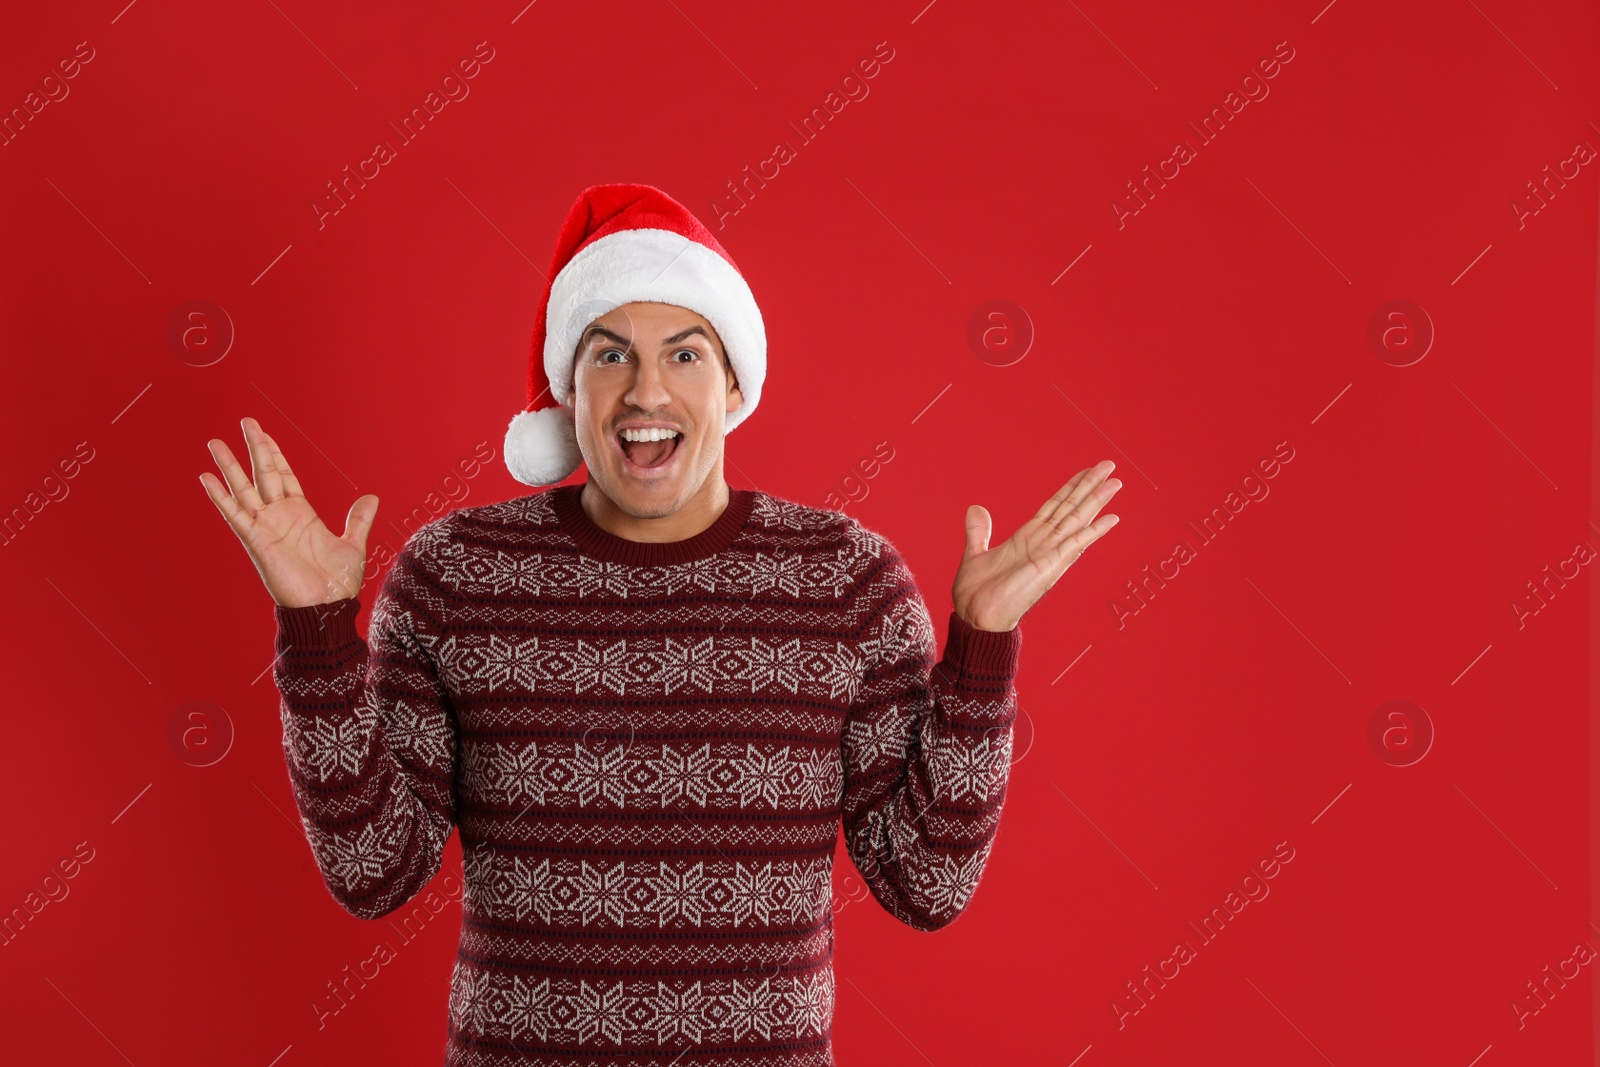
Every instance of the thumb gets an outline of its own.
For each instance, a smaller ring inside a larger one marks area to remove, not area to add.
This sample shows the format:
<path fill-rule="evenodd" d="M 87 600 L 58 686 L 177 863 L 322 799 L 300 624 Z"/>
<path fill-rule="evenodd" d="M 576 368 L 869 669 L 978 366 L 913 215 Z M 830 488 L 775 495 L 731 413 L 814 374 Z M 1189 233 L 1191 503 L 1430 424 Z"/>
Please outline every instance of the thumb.
<path fill-rule="evenodd" d="M 368 537 L 375 520 L 378 504 L 378 497 L 373 494 L 367 494 L 357 499 L 352 505 L 347 516 L 346 526 L 342 538 L 358 547 L 365 557 Z"/>
<path fill-rule="evenodd" d="M 969 505 L 965 518 L 966 536 L 966 543 L 963 555 L 963 561 L 973 555 L 987 551 L 992 530 L 992 520 L 986 509 L 981 505 Z"/>

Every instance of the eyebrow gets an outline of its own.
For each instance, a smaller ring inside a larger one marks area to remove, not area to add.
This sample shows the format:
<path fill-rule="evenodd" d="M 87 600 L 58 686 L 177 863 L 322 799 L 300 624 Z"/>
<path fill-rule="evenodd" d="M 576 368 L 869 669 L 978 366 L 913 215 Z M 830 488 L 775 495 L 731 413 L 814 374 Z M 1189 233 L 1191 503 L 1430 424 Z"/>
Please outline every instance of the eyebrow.
<path fill-rule="evenodd" d="M 596 336 L 602 336 L 631 350 L 632 341 L 604 327 L 596 325 L 590 328 L 584 339 L 584 347 L 589 347 L 593 342 Z M 693 335 L 698 334 L 710 342 L 710 337 L 700 325 L 693 325 L 664 340 L 663 345 L 670 345 L 678 343 Z"/>

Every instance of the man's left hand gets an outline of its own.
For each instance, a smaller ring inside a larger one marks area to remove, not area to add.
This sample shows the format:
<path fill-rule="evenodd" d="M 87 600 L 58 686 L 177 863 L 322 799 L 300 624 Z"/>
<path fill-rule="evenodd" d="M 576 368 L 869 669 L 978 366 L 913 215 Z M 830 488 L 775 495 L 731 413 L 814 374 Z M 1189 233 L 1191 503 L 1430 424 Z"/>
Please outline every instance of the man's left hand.
<path fill-rule="evenodd" d="M 1121 480 L 1108 477 L 1116 465 L 1109 460 L 1079 472 L 1006 541 L 992 549 L 988 548 L 993 519 L 982 505 L 970 505 L 966 517 L 966 545 L 953 587 L 953 609 L 970 625 L 981 630 L 1004 631 L 1014 629 L 1023 615 L 1045 594 L 1085 549 L 1119 522 L 1117 514 L 1095 517 L 1121 486 Z"/>

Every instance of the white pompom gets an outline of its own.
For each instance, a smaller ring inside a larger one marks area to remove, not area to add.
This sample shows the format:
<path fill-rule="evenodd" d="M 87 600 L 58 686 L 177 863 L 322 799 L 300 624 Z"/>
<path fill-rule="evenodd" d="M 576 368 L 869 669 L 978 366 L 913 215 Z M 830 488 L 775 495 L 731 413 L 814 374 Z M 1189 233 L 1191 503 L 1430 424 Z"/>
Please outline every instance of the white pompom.
<path fill-rule="evenodd" d="M 552 406 L 533 411 L 520 411 L 510 422 L 504 440 L 504 462 L 517 481 L 534 486 L 550 485 L 561 481 L 573 473 L 583 461 L 576 441 L 575 426 L 572 411 L 564 406 Z"/>

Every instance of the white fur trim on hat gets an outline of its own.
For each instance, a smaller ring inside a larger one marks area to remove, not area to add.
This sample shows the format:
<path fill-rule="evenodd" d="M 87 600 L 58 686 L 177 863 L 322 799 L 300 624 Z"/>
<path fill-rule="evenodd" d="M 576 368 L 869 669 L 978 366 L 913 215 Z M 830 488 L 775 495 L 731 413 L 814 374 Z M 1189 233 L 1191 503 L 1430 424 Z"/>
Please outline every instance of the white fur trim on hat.
<path fill-rule="evenodd" d="M 539 486 L 560 482 L 574 472 L 583 461 L 577 443 L 572 409 L 563 407 L 551 406 L 536 410 L 519 412 L 510 422 L 504 440 L 503 454 L 506 465 L 516 479 L 525 484 Z"/>
<path fill-rule="evenodd" d="M 630 302 L 660 302 L 684 307 L 704 317 L 717 332 L 742 394 L 742 405 L 725 415 L 724 432 L 730 431 L 755 411 L 766 369 L 766 339 L 763 320 L 751 290 L 738 270 L 710 248 L 666 229 L 640 228 L 615 232 L 586 245 L 557 273 L 546 310 L 546 335 L 543 358 L 553 397 L 570 410 L 575 349 L 585 329 L 596 319 Z"/>

